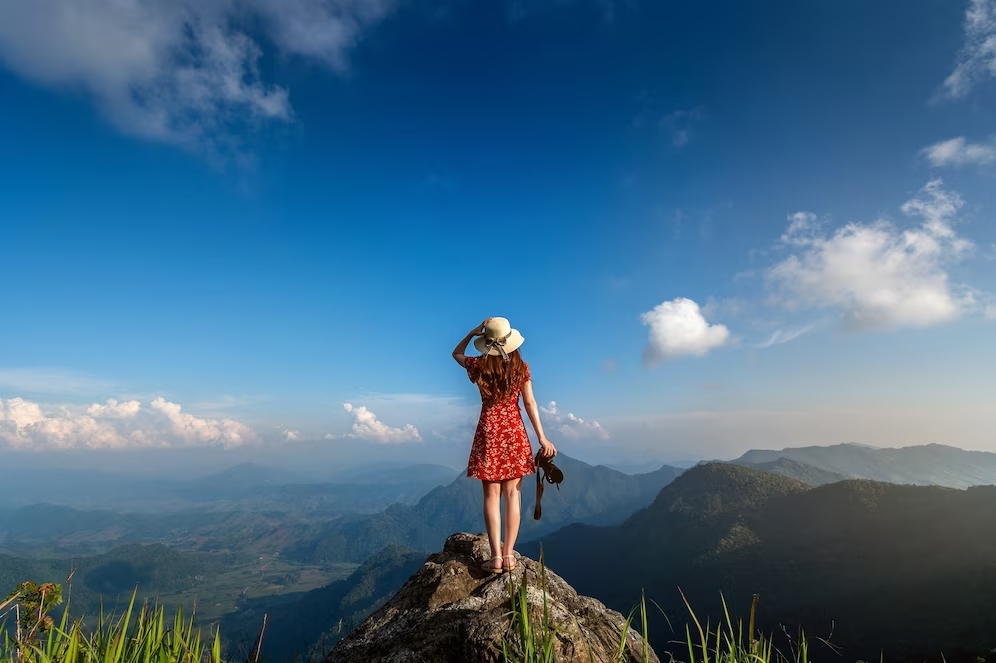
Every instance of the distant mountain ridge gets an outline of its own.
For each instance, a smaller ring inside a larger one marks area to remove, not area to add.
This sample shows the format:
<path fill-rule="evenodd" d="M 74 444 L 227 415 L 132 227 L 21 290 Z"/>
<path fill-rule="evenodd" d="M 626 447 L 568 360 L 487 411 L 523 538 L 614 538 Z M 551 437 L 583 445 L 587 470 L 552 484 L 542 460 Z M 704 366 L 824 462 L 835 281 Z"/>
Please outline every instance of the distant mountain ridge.
<path fill-rule="evenodd" d="M 346 561 L 360 563 L 382 548 L 393 544 L 406 546 L 419 551 L 437 550 L 451 533 L 461 531 L 483 531 L 482 496 L 480 481 L 461 476 L 449 484 L 435 488 L 413 505 L 394 504 L 383 512 L 369 516 L 345 518 L 325 526 L 322 532 L 310 540 L 293 547 L 286 552 L 287 558 L 305 562 Z M 619 522 L 651 501 L 661 488 L 681 474 L 681 469 L 664 466 L 654 472 L 638 475 L 628 475 L 603 466 L 592 466 L 559 453 L 556 462 L 566 476 L 559 489 L 547 486 L 543 499 L 543 518 L 537 522 L 531 517 L 535 498 L 534 476 L 525 476 L 522 493 L 522 517 L 519 538 L 525 540 L 574 522 L 605 524 Z"/>
<path fill-rule="evenodd" d="M 157 479 L 138 479 L 125 475 L 73 470 L 53 469 L 48 471 L 48 480 L 41 486 L 32 472 L 13 472 L 0 483 L 0 506 L 10 509 L 44 503 L 89 510 L 121 511 L 123 506 L 130 512 L 161 513 L 195 509 L 268 511 L 285 510 L 299 516 L 333 517 L 343 513 L 371 513 L 380 511 L 397 502 L 412 503 L 434 487 L 449 484 L 458 473 L 450 468 L 439 465 L 424 464 L 404 466 L 393 464 L 372 464 L 341 471 L 323 482 L 282 468 L 272 468 L 253 463 L 241 463 L 216 473 L 189 480 Z"/>
<path fill-rule="evenodd" d="M 743 465 L 760 466 L 784 459 L 848 478 L 856 478 L 900 484 L 947 486 L 951 488 L 966 488 L 978 485 L 996 485 L 996 452 L 970 451 L 939 444 L 893 448 L 878 448 L 855 444 L 839 444 L 830 446 L 815 446 L 774 450 L 750 450 L 732 462 Z"/>
<path fill-rule="evenodd" d="M 524 555 L 537 555 L 541 544 L 549 567 L 578 589 L 625 613 L 635 605 L 644 589 L 680 631 L 689 616 L 677 590 L 679 586 L 701 617 L 722 618 L 718 597 L 721 590 L 735 613 L 743 617 L 754 593 L 761 595 L 759 619 L 765 631 L 804 626 L 807 634 L 825 637 L 833 629 L 832 643 L 842 648 L 847 660 L 871 660 L 884 650 L 885 660 L 939 661 L 942 650 L 947 662 L 971 660 L 996 646 L 996 613 L 987 607 L 996 585 L 996 485 L 960 489 L 935 486 L 912 486 L 853 479 L 812 487 L 793 479 L 732 463 L 711 463 L 692 468 L 662 490 L 652 504 L 613 528 L 575 524 L 520 546 Z M 651 640 L 657 651 L 672 649 L 674 637 L 664 619 L 652 617 Z"/>
<path fill-rule="evenodd" d="M 811 486 L 818 486 L 841 481 L 848 479 L 848 476 L 803 463 L 785 457 L 781 457 L 776 460 L 751 464 L 740 461 L 732 461 L 736 464 L 755 468 L 759 470 L 776 474 L 801 481 Z"/>

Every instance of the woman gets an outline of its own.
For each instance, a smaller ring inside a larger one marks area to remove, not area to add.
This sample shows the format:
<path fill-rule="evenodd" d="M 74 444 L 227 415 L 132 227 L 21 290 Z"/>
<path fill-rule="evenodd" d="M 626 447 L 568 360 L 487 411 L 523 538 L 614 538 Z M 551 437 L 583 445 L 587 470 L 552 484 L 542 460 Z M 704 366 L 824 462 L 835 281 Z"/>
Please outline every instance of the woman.
<path fill-rule="evenodd" d="M 525 340 L 518 331 L 511 328 L 507 319 L 493 316 L 476 326 L 457 345 L 452 354 L 455 360 L 467 370 L 469 379 L 478 386 L 482 401 L 482 409 L 473 442 L 468 465 L 468 476 L 482 480 L 484 496 L 484 516 L 493 558 L 482 565 L 483 569 L 495 573 L 514 570 L 516 563 L 513 550 L 519 527 L 522 477 L 534 473 L 536 469 L 532 449 L 519 408 L 520 394 L 530 421 L 539 441 L 542 456 L 552 458 L 558 451 L 545 437 L 533 393 L 529 368 L 517 350 Z M 503 547 L 501 539 L 501 499 L 503 495 L 506 503 L 506 517 Z M 472 339 L 481 357 L 467 357 L 464 352 Z"/>

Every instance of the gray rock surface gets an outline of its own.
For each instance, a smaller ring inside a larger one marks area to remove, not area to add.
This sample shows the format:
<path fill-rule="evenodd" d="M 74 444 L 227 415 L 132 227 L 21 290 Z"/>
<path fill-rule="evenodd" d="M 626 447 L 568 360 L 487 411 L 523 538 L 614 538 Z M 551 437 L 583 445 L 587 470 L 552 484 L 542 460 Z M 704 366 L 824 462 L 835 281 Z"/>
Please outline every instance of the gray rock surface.
<path fill-rule="evenodd" d="M 540 633 L 544 606 L 544 585 L 549 624 L 555 630 L 557 661 L 567 663 L 638 663 L 642 660 L 643 642 L 638 633 L 630 629 L 627 633 L 625 651 L 619 656 L 625 618 L 596 600 L 579 594 L 548 568 L 542 576 L 540 563 L 520 556 L 513 571 L 494 575 L 479 568 L 491 556 L 486 535 L 459 533 L 448 537 L 442 552 L 430 556 L 422 568 L 408 580 L 395 596 L 344 639 L 339 642 L 323 663 L 497 663 L 503 660 L 502 641 L 516 642 L 516 634 L 510 614 L 512 592 L 518 592 L 525 580 L 533 627 Z M 660 663 L 651 648 L 647 661 Z"/>

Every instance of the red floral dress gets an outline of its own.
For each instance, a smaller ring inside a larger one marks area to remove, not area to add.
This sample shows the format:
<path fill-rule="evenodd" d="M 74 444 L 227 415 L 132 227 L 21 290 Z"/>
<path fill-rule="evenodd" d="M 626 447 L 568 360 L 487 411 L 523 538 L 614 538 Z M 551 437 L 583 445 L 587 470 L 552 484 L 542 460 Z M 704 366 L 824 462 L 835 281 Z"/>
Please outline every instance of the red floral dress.
<path fill-rule="evenodd" d="M 493 403 L 483 403 L 470 454 L 467 476 L 486 481 L 498 481 L 518 478 L 536 472 L 535 460 L 519 406 L 519 393 L 517 390 L 514 395 Z M 476 384 L 478 357 L 467 357 L 465 363 L 469 379 Z M 527 364 L 523 384 L 531 378 Z"/>

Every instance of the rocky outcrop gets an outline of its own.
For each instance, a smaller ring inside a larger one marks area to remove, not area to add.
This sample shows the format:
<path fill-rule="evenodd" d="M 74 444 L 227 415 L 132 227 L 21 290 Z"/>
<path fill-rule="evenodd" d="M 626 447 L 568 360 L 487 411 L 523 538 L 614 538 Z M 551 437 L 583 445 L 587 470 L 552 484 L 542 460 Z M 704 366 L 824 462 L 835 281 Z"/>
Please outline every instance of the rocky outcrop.
<path fill-rule="evenodd" d="M 580 595 L 561 578 L 532 559 L 519 557 L 514 571 L 495 575 L 479 568 L 491 556 L 486 536 L 461 533 L 449 536 L 441 553 L 433 554 L 392 599 L 336 645 L 323 663 L 497 663 L 503 660 L 502 642 L 516 646 L 518 631 L 511 616 L 512 600 L 524 584 L 533 627 L 539 635 L 543 630 L 544 600 L 558 661 L 566 663 L 637 663 L 643 660 L 643 640 L 637 632 L 628 629 L 621 658 L 619 653 L 626 619 L 594 599 Z M 649 662 L 660 663 L 656 655 L 649 649 Z"/>

